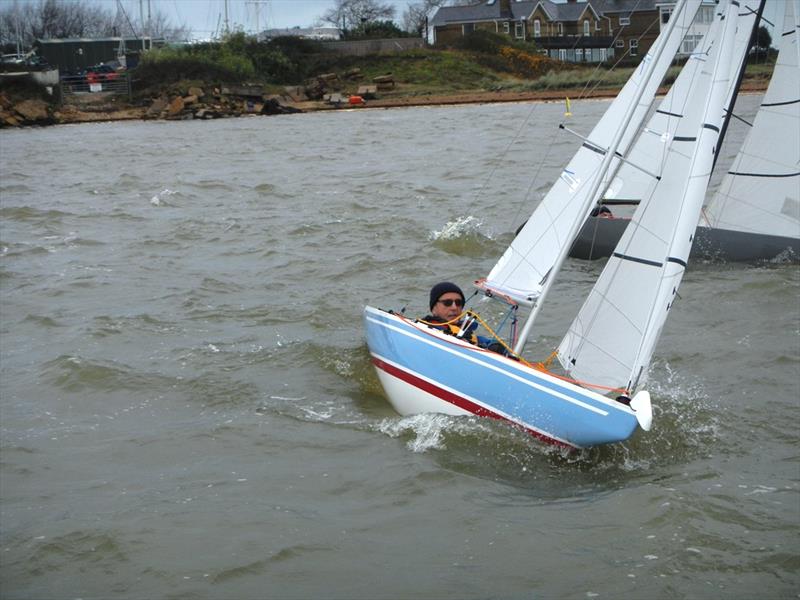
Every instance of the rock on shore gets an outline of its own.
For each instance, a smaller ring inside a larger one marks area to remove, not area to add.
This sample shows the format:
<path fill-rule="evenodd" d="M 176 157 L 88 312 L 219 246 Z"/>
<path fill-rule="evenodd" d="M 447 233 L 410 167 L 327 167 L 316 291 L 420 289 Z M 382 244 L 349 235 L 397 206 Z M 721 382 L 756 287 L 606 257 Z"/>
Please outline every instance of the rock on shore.
<path fill-rule="evenodd" d="M 49 104 L 43 100 L 37 99 L 26 99 L 21 101 L 15 102 L 9 98 L 4 94 L 0 93 L 0 127 L 15 127 L 25 125 L 41 125 L 54 123 L 54 121 Z"/>
<path fill-rule="evenodd" d="M 289 100 L 280 96 L 264 94 L 261 86 L 232 86 L 230 87 L 215 87 L 209 93 L 198 87 L 190 87 L 186 94 L 164 94 L 154 99 L 145 112 L 144 118 L 151 119 L 181 120 L 192 119 L 212 119 L 253 114 L 269 115 L 298 113 L 303 111 L 293 106 Z"/>

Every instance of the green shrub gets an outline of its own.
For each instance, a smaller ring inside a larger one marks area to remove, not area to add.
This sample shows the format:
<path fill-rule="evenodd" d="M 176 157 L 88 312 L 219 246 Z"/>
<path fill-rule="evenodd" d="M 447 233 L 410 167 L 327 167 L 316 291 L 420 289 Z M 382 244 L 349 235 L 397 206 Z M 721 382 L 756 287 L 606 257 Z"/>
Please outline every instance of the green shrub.
<path fill-rule="evenodd" d="M 460 38 L 453 46 L 458 49 L 485 54 L 497 54 L 503 47 L 511 45 L 511 41 L 509 37 L 504 35 L 484 30 L 476 30 Z"/>
<path fill-rule="evenodd" d="M 216 46 L 209 44 L 199 46 L 176 48 L 164 48 L 145 53 L 135 72 L 135 77 L 141 86 L 148 87 L 172 83 L 185 79 L 215 81 L 230 83 L 236 83 L 252 79 L 256 73 L 252 63 L 247 57 L 236 54 L 223 45 Z"/>

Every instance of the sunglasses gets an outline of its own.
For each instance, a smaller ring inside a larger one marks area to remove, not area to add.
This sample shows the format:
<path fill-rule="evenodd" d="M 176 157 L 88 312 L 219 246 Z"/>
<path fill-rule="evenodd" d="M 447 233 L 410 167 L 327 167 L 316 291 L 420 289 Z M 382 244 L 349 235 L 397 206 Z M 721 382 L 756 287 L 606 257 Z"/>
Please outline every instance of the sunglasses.
<path fill-rule="evenodd" d="M 464 303 L 463 300 L 459 299 L 446 299 L 444 300 L 439 300 L 438 302 L 443 304 L 445 307 L 449 307 L 453 305 L 454 304 L 459 307 L 462 307 Z"/>

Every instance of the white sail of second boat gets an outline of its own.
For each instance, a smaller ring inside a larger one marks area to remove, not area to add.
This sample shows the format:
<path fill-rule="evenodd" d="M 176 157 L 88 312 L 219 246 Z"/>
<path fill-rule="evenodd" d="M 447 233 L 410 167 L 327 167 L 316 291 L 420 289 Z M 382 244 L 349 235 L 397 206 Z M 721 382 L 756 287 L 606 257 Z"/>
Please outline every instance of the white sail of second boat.
<path fill-rule="evenodd" d="M 676 130 L 676 140 L 667 151 L 664 174 L 653 192 L 642 200 L 624 234 L 558 349 L 559 361 L 572 378 L 631 390 L 644 382 L 654 347 L 675 297 L 683 274 L 712 169 L 715 149 L 718 140 L 720 116 L 730 84 L 730 64 L 736 31 L 738 3 L 731 2 L 725 11 L 715 15 L 720 37 L 695 82 L 690 96 L 693 100 Z"/>
<path fill-rule="evenodd" d="M 682 10 L 672 13 L 670 25 L 672 29 L 669 36 L 660 37 L 588 137 L 589 141 L 581 147 L 536 209 L 531 217 L 487 276 L 485 286 L 490 290 L 502 293 L 523 304 L 530 305 L 536 301 L 547 278 L 555 266 L 564 247 L 572 244 L 574 237 L 573 229 L 576 222 L 583 222 L 592 203 L 585 200 L 596 182 L 604 156 L 629 110 L 637 103 L 616 151 L 620 154 L 625 153 L 646 116 L 658 87 L 694 18 L 701 0 L 687 0 Z M 648 78 L 649 68 L 654 56 L 658 57 L 652 68 L 653 75 Z"/>
<path fill-rule="evenodd" d="M 748 135 L 740 151 L 705 211 L 705 224 L 715 228 L 800 239 L 800 0 L 786 0 L 783 29 L 775 29 L 780 32 L 779 53 L 770 84 Z"/>
<path fill-rule="evenodd" d="M 677 129 L 691 100 L 695 83 L 715 43 L 719 42 L 720 22 L 716 20 L 687 60 L 678 77 L 648 122 L 629 152 L 630 163 L 621 164 L 603 198 L 635 202 L 651 194 L 664 170 L 668 147 L 674 142 Z M 739 71 L 744 68 L 754 26 L 763 0 L 741 0 L 738 15 L 737 31 L 730 63 L 730 84 L 725 104 L 730 107 L 739 79 Z M 723 112 L 720 116 L 720 127 L 725 117 Z"/>

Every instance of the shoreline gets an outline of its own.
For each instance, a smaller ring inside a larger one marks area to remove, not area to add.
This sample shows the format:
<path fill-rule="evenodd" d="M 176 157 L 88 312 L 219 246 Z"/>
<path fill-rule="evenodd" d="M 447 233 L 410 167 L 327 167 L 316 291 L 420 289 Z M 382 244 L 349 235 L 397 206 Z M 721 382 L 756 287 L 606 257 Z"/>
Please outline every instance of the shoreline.
<path fill-rule="evenodd" d="M 359 110 L 480 104 L 522 102 L 559 102 L 568 97 L 573 101 L 589 99 L 606 99 L 615 97 L 619 92 L 619 88 L 593 90 L 587 93 L 582 87 L 568 89 L 527 91 L 469 91 L 447 94 L 434 94 L 388 97 L 370 100 L 359 106 L 334 106 L 321 101 L 281 102 L 282 106 L 295 114 L 342 110 Z M 38 119 L 13 127 L 58 125 L 138 120 L 174 120 L 187 119 L 185 115 L 177 119 L 173 118 L 154 117 L 147 106 L 132 106 L 122 102 L 117 109 L 102 106 L 92 107 L 89 102 L 56 106 L 47 119 Z M 740 88 L 740 93 L 764 93 L 768 87 L 768 79 L 744 79 Z M 227 118 L 254 115 L 260 117 L 259 113 L 241 111 L 221 116 Z M 670 87 L 661 87 L 657 95 L 665 95 Z"/>

